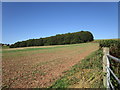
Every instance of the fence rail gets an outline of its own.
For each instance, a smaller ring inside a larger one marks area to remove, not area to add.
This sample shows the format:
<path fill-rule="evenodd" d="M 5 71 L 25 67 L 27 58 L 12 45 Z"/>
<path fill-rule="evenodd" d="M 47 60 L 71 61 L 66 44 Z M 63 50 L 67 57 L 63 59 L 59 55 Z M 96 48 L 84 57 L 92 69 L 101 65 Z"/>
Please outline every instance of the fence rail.
<path fill-rule="evenodd" d="M 110 65 L 110 60 L 114 60 L 116 62 L 120 63 L 120 59 L 117 58 L 109 54 L 109 48 L 103 48 L 103 54 L 104 52 L 103 61 L 103 72 L 107 73 L 106 74 L 104 77 L 103 83 L 105 87 L 109 89 L 112 88 L 114 90 L 115 90 L 114 86 L 111 81 L 111 80 L 110 76 L 111 78 L 111 74 L 118 83 L 120 86 L 120 81 L 113 71 L 111 70 Z"/>
<path fill-rule="evenodd" d="M 120 59 L 117 58 L 111 55 L 107 54 L 107 57 L 113 59 L 115 61 L 120 63 Z"/>

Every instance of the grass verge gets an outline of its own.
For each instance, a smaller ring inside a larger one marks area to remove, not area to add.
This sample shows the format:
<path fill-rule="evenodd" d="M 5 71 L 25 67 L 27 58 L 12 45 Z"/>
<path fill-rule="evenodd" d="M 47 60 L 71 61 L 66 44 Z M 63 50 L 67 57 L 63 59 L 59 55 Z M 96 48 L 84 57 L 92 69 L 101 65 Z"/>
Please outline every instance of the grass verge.
<path fill-rule="evenodd" d="M 102 50 L 97 50 L 87 57 L 79 62 L 79 63 L 75 65 L 68 71 L 63 72 L 64 74 L 64 76 L 58 80 L 51 86 L 48 88 L 104 88 L 103 83 L 103 79 L 102 64 L 102 59 L 103 53 L 102 55 Z"/>

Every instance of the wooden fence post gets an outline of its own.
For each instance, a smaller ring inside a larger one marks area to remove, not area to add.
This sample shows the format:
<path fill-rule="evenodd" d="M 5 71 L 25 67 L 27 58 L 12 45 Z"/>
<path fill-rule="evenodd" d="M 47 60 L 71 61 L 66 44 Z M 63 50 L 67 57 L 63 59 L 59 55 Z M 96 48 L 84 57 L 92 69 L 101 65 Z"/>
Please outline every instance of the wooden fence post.
<path fill-rule="evenodd" d="M 107 67 L 109 67 L 109 61 L 107 57 L 107 54 L 109 54 L 109 48 L 105 47 L 104 49 L 103 47 L 103 55 L 104 53 L 103 58 L 103 70 L 104 74 L 103 81 L 103 85 L 107 88 L 109 88 L 108 78 L 110 78 L 109 74 L 110 75 L 108 72 Z"/>

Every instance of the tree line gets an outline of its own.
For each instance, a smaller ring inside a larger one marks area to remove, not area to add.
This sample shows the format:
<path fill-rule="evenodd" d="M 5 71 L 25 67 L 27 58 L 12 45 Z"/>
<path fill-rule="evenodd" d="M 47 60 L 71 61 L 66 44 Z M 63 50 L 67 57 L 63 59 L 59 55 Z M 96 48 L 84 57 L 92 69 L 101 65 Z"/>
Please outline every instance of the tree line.
<path fill-rule="evenodd" d="M 80 31 L 78 32 L 71 33 L 61 34 L 57 34 L 57 35 L 44 38 L 35 39 L 31 39 L 24 41 L 20 41 L 15 43 L 11 45 L 10 44 L 10 48 L 24 47 L 35 46 L 40 46 L 55 45 L 59 45 L 70 44 L 83 43 L 93 41 L 94 38 L 91 32 L 87 31 Z"/>
<path fill-rule="evenodd" d="M 9 46 L 9 44 L 6 44 L 0 43 L 0 46 Z"/>

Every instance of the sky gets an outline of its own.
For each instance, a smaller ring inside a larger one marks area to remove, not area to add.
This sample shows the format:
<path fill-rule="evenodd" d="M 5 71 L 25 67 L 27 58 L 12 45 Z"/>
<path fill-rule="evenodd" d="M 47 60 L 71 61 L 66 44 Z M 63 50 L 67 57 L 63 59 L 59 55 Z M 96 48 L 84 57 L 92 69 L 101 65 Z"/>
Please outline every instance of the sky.
<path fill-rule="evenodd" d="M 2 43 L 11 44 L 16 43 L 14 42 L 21 41 L 35 38 L 47 37 L 52 36 L 58 34 L 70 33 L 74 32 L 83 31 L 90 31 L 93 35 L 95 40 L 96 39 L 107 39 L 118 38 L 118 3 L 116 2 L 3 2 L 2 5 Z"/>

